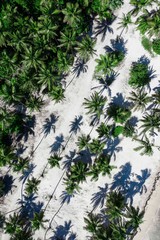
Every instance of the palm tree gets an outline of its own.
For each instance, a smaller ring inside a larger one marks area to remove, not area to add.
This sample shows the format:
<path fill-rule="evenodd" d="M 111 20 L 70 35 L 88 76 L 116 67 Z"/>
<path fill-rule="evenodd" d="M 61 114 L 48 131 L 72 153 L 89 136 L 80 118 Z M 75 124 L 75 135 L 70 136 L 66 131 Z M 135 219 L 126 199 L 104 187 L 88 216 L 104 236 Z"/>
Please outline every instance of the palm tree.
<path fill-rule="evenodd" d="M 38 192 L 38 185 L 39 185 L 41 181 L 40 180 L 35 178 L 36 177 L 32 177 L 30 180 L 29 178 L 26 184 L 25 191 L 27 195 L 30 195 Z"/>
<path fill-rule="evenodd" d="M 58 49 L 57 54 L 57 63 L 58 73 L 61 74 L 65 73 L 65 74 L 69 73 L 70 69 L 71 65 L 72 67 L 73 61 L 73 57 L 68 55 L 69 54 L 64 53 L 66 52 L 61 51 L 61 49 Z"/>
<path fill-rule="evenodd" d="M 144 211 L 141 211 L 141 213 L 139 207 L 136 208 L 132 206 L 126 206 L 126 210 L 127 210 L 124 216 L 125 216 L 125 217 L 130 219 L 131 220 L 127 221 L 127 225 L 128 227 L 132 227 L 135 231 L 143 221 Z"/>
<path fill-rule="evenodd" d="M 22 33 L 18 30 L 10 34 L 11 42 L 7 45 L 9 45 L 14 48 L 19 52 L 21 52 L 26 48 L 29 46 L 27 39 L 27 37 L 22 35 Z"/>
<path fill-rule="evenodd" d="M 56 80 L 53 73 L 50 68 L 49 68 L 45 66 L 43 67 L 42 67 L 37 77 L 38 83 L 41 86 L 45 86 L 50 92 L 53 88 L 53 84 L 54 85 Z"/>
<path fill-rule="evenodd" d="M 59 43 L 58 47 L 66 49 L 66 52 L 70 52 L 68 51 L 73 50 L 73 47 L 77 44 L 76 39 L 76 32 L 74 31 L 72 31 L 68 29 L 69 30 L 65 30 L 63 34 L 63 32 L 61 32 L 61 38 L 59 39 L 60 45 Z"/>
<path fill-rule="evenodd" d="M 100 59 L 98 59 L 94 60 L 98 63 L 95 69 L 95 72 L 98 73 L 102 74 L 103 77 L 103 75 L 105 76 L 106 74 L 110 75 L 113 70 L 112 71 L 113 64 L 113 60 L 109 54 L 105 54 L 105 55 L 100 54 Z"/>
<path fill-rule="evenodd" d="M 123 106 L 119 106 L 119 105 L 113 102 L 111 102 L 107 110 L 107 112 L 108 118 L 112 118 L 116 121 L 114 122 L 120 123 L 124 123 L 131 115 L 131 111 L 127 108 Z"/>
<path fill-rule="evenodd" d="M 47 18 L 49 17 L 45 15 L 41 15 L 38 20 L 39 20 L 38 25 L 38 34 L 42 35 L 42 36 L 44 35 L 45 36 L 47 41 L 52 41 L 50 40 L 54 41 L 53 40 L 57 35 L 56 31 L 58 28 L 58 26 L 53 23 L 51 18 Z"/>
<path fill-rule="evenodd" d="M 12 162 L 12 165 L 13 171 L 17 172 L 21 172 L 19 171 L 23 172 L 29 168 L 29 158 L 24 158 L 26 159 L 18 157 L 17 160 Z"/>
<path fill-rule="evenodd" d="M 136 23 L 138 26 L 137 25 L 137 29 L 140 30 L 141 34 L 145 34 L 145 33 L 149 34 L 150 37 L 154 35 L 159 36 L 160 24 L 160 9 L 154 10 L 153 9 L 150 13 L 146 8 L 143 15 L 139 16 L 136 22 Z"/>
<path fill-rule="evenodd" d="M 89 143 L 89 151 L 90 149 L 91 153 L 96 154 L 98 155 L 102 153 L 104 148 L 106 144 L 107 143 L 100 141 L 102 140 L 97 139 L 93 139 L 91 143 Z"/>
<path fill-rule="evenodd" d="M 66 178 L 64 182 L 66 186 L 66 191 L 68 195 L 72 196 L 74 193 L 75 192 L 79 192 L 80 190 L 79 184 L 78 183 L 71 180 L 72 179 L 67 178 L 67 180 Z"/>
<path fill-rule="evenodd" d="M 116 168 L 115 166 L 111 165 L 110 166 L 111 156 L 102 154 L 99 156 L 97 156 L 99 157 L 95 159 L 95 163 L 98 167 L 100 171 L 102 174 L 102 176 L 105 176 L 106 174 L 110 176 L 111 175 L 111 171 L 115 168 Z"/>
<path fill-rule="evenodd" d="M 27 69 L 27 70 L 32 68 L 36 70 L 36 71 L 41 68 L 44 67 L 44 62 L 41 57 L 42 53 L 42 51 L 40 50 L 34 50 L 33 47 L 28 47 L 30 48 L 25 48 L 25 54 L 22 55 L 23 59 L 22 62 L 25 69 Z"/>
<path fill-rule="evenodd" d="M 44 103 L 44 101 L 43 101 L 41 96 L 39 96 L 31 95 L 27 100 L 25 103 L 25 105 L 31 112 L 34 111 L 40 111 L 40 110 Z"/>
<path fill-rule="evenodd" d="M 50 164 L 51 168 L 55 167 L 55 166 L 59 168 L 60 167 L 59 162 L 61 161 L 62 157 L 61 157 L 56 153 L 55 152 L 53 156 L 50 156 L 49 160 L 48 158 L 48 163 Z"/>
<path fill-rule="evenodd" d="M 102 221 L 101 219 L 97 214 L 89 213 L 87 217 L 84 217 L 84 221 L 86 225 L 84 228 L 86 230 L 92 234 L 94 238 L 97 234 L 97 232 L 99 232 L 102 228 Z"/>
<path fill-rule="evenodd" d="M 17 157 L 15 153 L 14 154 L 13 149 L 3 144 L 0 144 L 0 165 L 1 167 L 4 166 L 8 165 L 12 165 L 13 161 L 17 159 Z"/>
<path fill-rule="evenodd" d="M 14 212 L 14 213 L 13 215 L 9 215 L 9 217 L 7 221 L 5 223 L 5 228 L 4 226 L 5 232 L 6 233 L 7 233 L 11 235 L 12 235 L 16 232 L 20 231 L 21 229 L 21 225 L 20 227 L 21 223 L 20 218 L 19 214 L 18 214 Z"/>
<path fill-rule="evenodd" d="M 123 215 L 123 211 L 126 205 L 125 201 L 125 197 L 123 196 L 121 192 L 117 191 L 111 191 L 108 195 L 106 204 L 107 208 L 107 214 L 109 215 L 109 219 L 111 222 L 114 218 L 114 220 L 122 216 Z"/>
<path fill-rule="evenodd" d="M 152 103 L 154 106 L 155 107 L 160 107 L 160 89 L 157 89 L 153 95 L 152 93 Z"/>
<path fill-rule="evenodd" d="M 89 110 L 88 113 L 95 114 L 98 119 L 99 119 L 102 113 L 103 113 L 103 109 L 105 104 L 107 100 L 107 98 L 99 95 L 98 92 L 94 92 L 91 96 L 90 99 L 86 99 L 85 97 L 85 103 L 84 101 L 85 108 Z"/>
<path fill-rule="evenodd" d="M 138 12 L 142 9 L 143 9 L 144 6 L 146 9 L 146 6 L 152 6 L 152 3 L 156 0 L 130 0 L 130 4 L 134 6 L 134 7 L 133 11 L 132 9 L 130 13 L 134 14 L 138 14 Z"/>
<path fill-rule="evenodd" d="M 98 137 L 103 139 L 107 139 L 111 137 L 111 132 L 113 128 L 113 126 L 111 125 L 106 125 L 106 124 L 102 122 L 98 128 L 95 130 L 97 131 L 99 136 Z"/>
<path fill-rule="evenodd" d="M 155 134 L 155 130 L 156 128 L 159 132 L 160 128 L 160 112 L 151 111 L 153 112 L 150 113 L 146 113 L 140 121 L 143 123 L 140 127 L 140 128 L 144 129 L 141 132 L 141 134 L 144 134 L 149 131 L 149 132 L 151 135 Z"/>
<path fill-rule="evenodd" d="M 53 89 L 49 92 L 49 95 L 56 103 L 61 101 L 65 98 L 64 94 L 64 90 L 61 85 L 55 85 L 54 87 L 53 85 Z"/>
<path fill-rule="evenodd" d="M 110 164 L 110 157 L 111 156 L 102 154 L 96 158 L 94 163 L 91 168 L 91 169 L 88 173 L 89 176 L 92 176 L 91 180 L 93 180 L 97 181 L 100 173 L 103 175 L 101 176 L 105 176 L 106 174 L 110 176 L 111 175 L 111 171 L 115 168 L 116 168 L 115 166 L 111 165 Z"/>
<path fill-rule="evenodd" d="M 124 126 L 123 131 L 123 135 L 126 137 L 133 137 L 133 136 L 135 132 L 134 126 L 130 123 L 130 120 L 127 120 Z"/>
<path fill-rule="evenodd" d="M 5 221 L 5 227 L 4 225 L 5 233 L 7 233 L 12 236 L 11 237 L 12 240 L 23 240 L 21 239 L 33 240 L 32 236 L 33 234 L 32 229 L 28 226 L 29 224 L 28 218 L 26 216 L 25 218 L 20 215 L 21 214 L 15 213 L 13 215 L 9 215 L 9 217 L 7 221 Z"/>
<path fill-rule="evenodd" d="M 40 211 L 39 213 L 37 212 L 35 212 L 32 220 L 31 221 L 31 225 L 33 230 L 35 231 L 39 229 L 40 229 L 40 227 L 44 228 L 44 224 L 42 224 L 48 220 L 43 220 L 44 216 L 44 211 Z"/>
<path fill-rule="evenodd" d="M 91 139 L 89 135 L 86 135 L 82 134 L 82 135 L 78 137 L 78 140 L 77 145 L 79 149 L 80 152 L 83 148 L 88 148 L 89 146 L 89 142 Z"/>
<path fill-rule="evenodd" d="M 24 97 L 23 93 L 19 91 L 19 87 L 16 82 L 14 85 L 14 83 L 7 81 L 6 83 L 2 85 L 0 91 L 0 95 L 6 103 L 10 104 L 14 104 L 21 103 Z"/>
<path fill-rule="evenodd" d="M 90 36 L 86 35 L 82 40 L 82 41 L 77 43 L 77 47 L 75 49 L 77 50 L 78 54 L 83 61 L 86 62 L 89 60 L 90 56 L 93 57 L 94 53 L 95 55 L 96 50 L 94 50 L 95 45 L 96 43 L 96 39 L 92 39 Z"/>
<path fill-rule="evenodd" d="M 112 239 L 122 240 L 126 240 L 126 236 L 130 234 L 127 234 L 127 230 L 125 224 L 125 220 L 123 219 L 122 221 L 122 218 L 119 218 L 114 221 L 110 223 L 110 228 L 112 229 L 111 238 Z"/>
<path fill-rule="evenodd" d="M 82 20 L 81 16 L 81 12 L 82 10 L 80 8 L 78 3 L 74 3 L 76 4 L 68 2 L 67 3 L 65 9 L 62 10 L 62 12 L 64 15 L 64 19 L 63 21 L 70 25 L 72 27 L 77 27 L 80 23 Z"/>
<path fill-rule="evenodd" d="M 120 36 L 121 36 L 125 28 L 127 32 L 128 28 L 128 25 L 132 23 L 131 16 L 131 14 L 130 13 L 124 14 L 123 12 L 123 17 L 119 19 L 121 19 L 121 22 L 117 23 L 121 26 L 118 27 L 118 29 L 122 28 L 122 30 L 120 34 Z"/>
<path fill-rule="evenodd" d="M 72 181 L 73 182 L 77 182 L 79 185 L 80 181 L 82 183 L 84 181 L 86 181 L 86 174 L 88 171 L 88 167 L 86 163 L 80 161 L 75 163 L 73 164 L 75 165 L 72 165 L 69 172 L 67 172 L 67 175 L 68 179 Z"/>
<path fill-rule="evenodd" d="M 130 100 L 134 103 L 134 109 L 137 110 L 142 110 L 142 111 L 146 109 L 146 105 L 151 101 L 151 97 L 149 97 L 147 92 L 145 92 L 145 91 L 142 87 L 140 90 L 136 92 L 137 91 L 132 91 L 130 94 L 131 96 L 127 98 Z"/>
<path fill-rule="evenodd" d="M 134 148 L 135 151 L 139 151 L 142 150 L 141 155 L 149 155 L 149 156 L 153 155 L 153 148 L 151 148 L 155 145 L 152 143 L 150 143 L 150 142 L 146 135 L 145 135 L 143 140 L 143 138 L 141 139 L 134 138 L 134 140 L 138 141 L 140 145 L 139 147 Z"/>

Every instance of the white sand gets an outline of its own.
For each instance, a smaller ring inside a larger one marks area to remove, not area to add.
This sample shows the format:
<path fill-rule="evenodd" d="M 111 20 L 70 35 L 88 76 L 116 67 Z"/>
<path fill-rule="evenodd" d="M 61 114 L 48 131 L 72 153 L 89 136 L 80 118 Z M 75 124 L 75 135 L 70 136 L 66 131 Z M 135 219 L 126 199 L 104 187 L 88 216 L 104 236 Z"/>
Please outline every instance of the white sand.
<path fill-rule="evenodd" d="M 69 137 L 70 125 L 76 116 L 83 115 L 83 124 L 80 132 L 76 135 L 73 134 L 65 150 L 62 155 L 64 156 L 63 161 L 66 160 L 65 155 L 70 155 L 70 151 L 77 150 L 76 143 L 78 135 L 82 133 L 88 134 L 91 129 L 89 125 L 90 121 L 90 116 L 86 115 L 86 111 L 83 106 L 84 98 L 88 98 L 94 90 L 91 91 L 91 88 L 99 85 L 93 78 L 94 71 L 96 65 L 95 60 L 99 55 L 105 53 L 104 46 L 110 45 L 110 39 L 115 39 L 117 35 L 121 33 L 121 29 L 117 30 L 119 19 L 123 13 L 127 13 L 131 8 L 127 0 L 122 8 L 115 13 L 118 17 L 111 27 L 113 28 L 114 34 L 107 33 L 104 41 L 101 43 L 101 36 L 98 36 L 96 48 L 98 54 L 87 63 L 88 67 L 87 72 L 83 73 L 77 79 L 76 76 L 65 92 L 65 100 L 61 103 L 56 103 L 47 99 L 46 104 L 40 113 L 36 113 L 37 124 L 35 130 L 35 137 L 30 137 L 30 141 L 26 145 L 30 148 L 34 141 L 34 150 L 39 143 L 43 139 L 33 156 L 33 163 L 35 166 L 32 176 L 39 177 L 47 162 L 47 159 L 50 155 L 51 146 L 54 142 L 57 136 L 63 135 L 65 143 Z M 112 178 L 106 177 L 100 177 L 97 182 L 91 182 L 87 177 L 87 182 L 81 185 L 81 191 L 72 198 L 69 204 L 65 203 L 62 207 L 52 223 L 52 229 L 48 231 L 46 240 L 54 236 L 54 231 L 58 225 L 64 226 L 66 222 L 71 221 L 71 227 L 66 237 L 68 240 L 71 232 L 76 233 L 76 240 L 84 240 L 88 234 L 84 229 L 84 218 L 87 212 L 93 209 L 92 199 L 94 194 L 99 191 L 99 187 L 105 187 L 105 184 L 112 184 L 114 175 L 123 169 L 121 167 L 128 163 L 131 167 L 130 178 L 127 183 L 130 190 L 133 194 L 133 205 L 143 207 L 152 187 L 153 182 L 156 174 L 160 169 L 160 160 L 159 153 L 156 148 L 152 157 L 142 156 L 137 152 L 132 149 L 138 146 L 137 142 L 133 141 L 129 138 L 124 138 L 120 137 L 120 142 L 116 147 L 116 161 L 112 160 L 112 164 L 118 167 L 112 171 Z M 124 31 L 122 35 L 126 42 L 127 54 L 121 66 L 117 68 L 119 75 L 111 87 L 111 97 L 121 92 L 124 96 L 128 96 L 131 89 L 128 85 L 129 70 L 132 62 L 144 55 L 151 60 L 150 64 L 156 72 L 157 76 L 150 84 L 151 90 L 158 86 L 158 81 L 160 74 L 159 61 L 159 57 L 153 58 L 145 51 L 141 45 L 139 32 L 135 31 L 135 26 L 131 25 L 127 33 Z M 35 202 L 42 201 L 46 205 L 49 196 L 53 191 L 64 171 L 56 168 L 52 169 L 48 167 L 46 173 L 39 186 L 38 196 Z M 51 200 L 45 213 L 45 219 L 50 220 L 59 208 L 61 200 L 60 195 L 66 190 L 62 180 L 59 184 L 52 200 Z M 12 194 L 8 195 L 5 200 L 4 212 L 9 211 L 17 207 L 17 200 L 21 198 L 21 183 L 15 174 L 17 188 L 14 189 Z M 45 139 L 43 137 L 42 128 L 45 120 L 50 114 L 54 114 L 59 117 L 55 125 L 56 129 L 55 133 L 51 132 Z M 44 238 L 45 229 L 41 229 L 35 233 L 35 240 Z M 146 240 L 145 235 L 145 226 L 135 240 Z M 141 112 L 135 112 L 131 115 L 138 117 L 142 116 Z M 8 235 L 2 234 L 1 239 L 5 240 L 9 239 Z M 74 75 L 70 75 L 66 80 L 68 84 Z M 142 174 L 149 174 L 144 181 Z M 92 138 L 96 137 L 96 132 L 92 131 Z M 149 214 L 144 217 L 150 220 L 150 210 Z M 154 139 L 158 142 L 159 136 Z M 48 228 L 48 223 L 45 223 L 45 227 Z M 138 184 L 134 185 L 135 181 Z"/>

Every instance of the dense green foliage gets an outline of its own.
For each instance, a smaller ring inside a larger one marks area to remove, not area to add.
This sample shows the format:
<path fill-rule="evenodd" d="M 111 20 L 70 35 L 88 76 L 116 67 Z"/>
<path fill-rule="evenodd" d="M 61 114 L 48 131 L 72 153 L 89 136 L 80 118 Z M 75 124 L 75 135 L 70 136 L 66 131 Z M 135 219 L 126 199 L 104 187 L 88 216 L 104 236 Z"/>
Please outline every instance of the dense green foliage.
<path fill-rule="evenodd" d="M 109 118 L 113 118 L 115 122 L 119 123 L 123 123 L 131 116 L 131 112 L 128 108 L 120 106 L 114 103 L 110 103 L 110 104 L 107 110 L 107 114 Z"/>
<path fill-rule="evenodd" d="M 153 50 L 156 54 L 160 55 L 160 39 L 154 39 L 152 42 L 152 46 Z"/>
<path fill-rule="evenodd" d="M 119 51 L 115 51 L 108 53 L 104 55 L 100 55 L 100 59 L 96 59 L 97 64 L 96 69 L 95 68 L 96 73 L 100 73 L 102 76 L 107 74 L 111 74 L 113 70 L 114 67 L 118 66 L 119 63 L 124 59 L 125 55 L 123 52 Z"/>
<path fill-rule="evenodd" d="M 149 34 L 149 36 L 155 36 L 159 35 L 160 27 L 160 10 L 158 7 L 157 9 L 152 11 L 153 10 L 149 11 L 146 9 L 145 9 L 143 14 L 138 17 L 136 23 L 138 25 L 137 28 L 140 32 L 142 34 Z"/>
<path fill-rule="evenodd" d="M 141 145 L 133 150 L 141 151 L 141 155 L 152 155 L 154 145 L 145 134 L 154 135 L 159 130 L 160 122 L 159 105 L 160 107 L 160 92 L 157 88 L 152 96 L 153 111 L 142 116 L 140 129 L 142 138 L 135 136 L 135 128 L 130 122 L 131 107 L 124 107 L 123 103 L 119 105 L 112 101 L 104 115 L 104 110 L 108 99 L 102 90 L 110 90 L 110 86 L 118 74 L 112 70 L 124 60 L 126 50 L 122 41 L 115 42 L 107 53 L 96 59 L 95 75 L 101 86 L 101 91 L 92 93 L 90 98 L 84 98 L 84 107 L 93 118 L 91 125 L 92 129 L 88 135 L 81 133 L 77 140 L 78 151 L 73 152 L 74 157 L 66 156 L 65 169 L 52 194 L 48 196 L 49 200 L 43 210 L 36 210 L 42 207 L 40 202 L 37 206 L 33 201 L 37 196 L 39 185 L 47 166 L 61 168 L 62 153 L 65 148 L 58 154 L 54 153 L 50 156 L 42 174 L 38 178 L 32 175 L 31 157 L 22 158 L 18 156 L 18 150 L 15 146 L 17 142 L 23 139 L 27 141 L 29 134 L 34 134 L 35 120 L 34 116 L 30 116 L 27 112 L 40 111 L 44 103 L 44 95 L 47 95 L 57 103 L 65 99 L 65 88 L 62 80 L 71 72 L 73 64 L 78 60 L 83 64 L 96 54 L 95 47 L 97 35 L 106 29 L 111 31 L 110 25 L 115 19 L 114 11 L 123 4 L 123 0 L 72 0 L 68 1 L 62 0 L 13 0 L 9 1 L 3 0 L 0 4 L 0 94 L 3 106 L 0 110 L 0 166 L 11 166 L 13 171 L 23 173 L 22 191 L 20 212 L 10 215 L 5 221 L 5 232 L 9 234 L 12 240 L 20 240 L 24 239 L 31 240 L 34 232 L 44 226 L 44 216 L 49 202 L 53 197 L 60 181 L 64 179 L 66 195 L 73 196 L 75 192 L 80 190 L 80 185 L 90 176 L 91 180 L 97 181 L 100 175 L 105 176 L 110 176 L 115 166 L 110 164 L 112 158 L 115 154 L 114 150 L 118 150 L 115 139 L 121 134 L 126 137 L 131 137 Z M 86 228 L 92 235 L 91 239 L 98 240 L 114 239 L 123 240 L 132 235 L 142 221 L 143 213 L 132 206 L 127 206 L 124 196 L 119 192 L 111 192 L 107 194 L 106 205 L 100 215 L 91 213 L 85 218 Z M 155 53 L 160 54 L 160 42 L 158 38 L 160 27 L 160 10 L 158 8 L 150 12 L 146 9 L 136 20 L 137 27 L 142 34 L 147 34 L 158 37 L 153 40 L 152 48 Z M 148 65 L 139 61 L 132 64 L 130 72 L 129 84 L 134 87 L 142 87 L 149 83 L 151 79 Z M 129 13 L 123 15 L 119 24 L 122 31 L 116 39 L 120 40 L 121 33 L 132 23 L 132 16 L 152 3 L 151 0 L 129 0 L 133 8 Z M 129 98 L 132 102 L 135 110 L 145 110 L 151 99 L 143 88 L 137 91 L 132 91 Z M 95 37 L 91 36 L 93 21 L 95 17 L 100 30 L 95 33 Z M 149 39 L 144 37 L 142 43 L 145 49 L 151 52 L 151 47 Z M 0 197 L 5 196 L 5 182 L 0 178 Z M 96 138 L 91 138 L 91 133 L 93 129 L 98 133 Z M 105 122 L 109 119 L 114 120 L 111 126 Z M 116 43 L 121 50 L 114 48 Z M 116 125 L 116 123 L 124 125 L 122 126 Z M 3 222 L 5 218 L 0 216 Z M 104 118 L 102 122 L 100 117 Z M 94 129 L 97 123 L 98 127 Z"/>
<path fill-rule="evenodd" d="M 123 133 L 124 127 L 122 126 L 115 126 L 114 130 L 113 128 L 113 133 L 112 133 L 114 137 L 118 137 L 119 135 Z"/>
<path fill-rule="evenodd" d="M 136 87 L 141 87 L 149 83 L 151 79 L 150 76 L 148 66 L 147 64 L 138 62 L 133 62 L 130 70 L 130 75 L 129 82 L 128 82 L 131 86 Z"/>
<path fill-rule="evenodd" d="M 132 237 L 139 226 L 142 222 L 143 214 L 144 216 L 144 211 L 140 212 L 139 207 L 136 208 L 132 206 L 133 205 L 128 206 L 125 201 L 125 197 L 121 192 L 115 191 L 110 191 L 107 196 L 106 203 L 106 207 L 102 208 L 103 216 L 101 218 L 102 214 L 96 214 L 92 212 L 88 214 L 88 216 L 84 218 L 85 224 L 85 228 L 91 235 L 90 239 L 99 240 L 104 240 L 108 239 L 117 240 L 124 240 L 129 238 L 127 237 Z M 107 225 L 106 223 L 107 220 Z"/>

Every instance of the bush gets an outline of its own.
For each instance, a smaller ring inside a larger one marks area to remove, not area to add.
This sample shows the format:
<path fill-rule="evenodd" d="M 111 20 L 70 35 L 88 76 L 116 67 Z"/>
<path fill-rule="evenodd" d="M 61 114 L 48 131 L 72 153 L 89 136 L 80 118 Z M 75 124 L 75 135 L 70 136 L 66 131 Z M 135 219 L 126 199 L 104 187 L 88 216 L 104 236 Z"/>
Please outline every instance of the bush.
<path fill-rule="evenodd" d="M 146 50 L 150 53 L 152 53 L 152 44 L 150 40 L 144 36 L 143 37 L 141 42 L 145 50 Z"/>
<path fill-rule="evenodd" d="M 129 83 L 128 81 L 129 85 L 130 85 L 134 87 L 141 87 L 149 83 L 151 79 L 148 67 L 149 66 L 144 63 L 137 62 L 133 62 L 130 70 L 130 74 Z"/>
<path fill-rule="evenodd" d="M 122 135 L 124 128 L 123 126 L 116 126 L 113 130 L 112 136 L 113 135 L 114 137 L 118 137 L 121 133 Z"/>
<path fill-rule="evenodd" d="M 152 43 L 152 47 L 154 52 L 159 55 L 160 55 L 160 39 L 154 39 Z"/>

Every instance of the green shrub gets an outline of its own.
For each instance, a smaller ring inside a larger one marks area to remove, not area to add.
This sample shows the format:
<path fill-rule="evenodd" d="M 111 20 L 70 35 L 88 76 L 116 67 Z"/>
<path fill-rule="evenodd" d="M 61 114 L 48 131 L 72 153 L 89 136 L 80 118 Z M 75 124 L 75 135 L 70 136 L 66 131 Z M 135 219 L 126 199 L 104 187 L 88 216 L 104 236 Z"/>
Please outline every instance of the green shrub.
<path fill-rule="evenodd" d="M 144 36 L 143 35 L 142 40 L 141 42 L 145 50 L 146 50 L 150 53 L 152 53 L 152 44 L 150 40 Z"/>
<path fill-rule="evenodd" d="M 137 62 L 133 62 L 130 70 L 130 74 L 129 83 L 128 81 L 129 85 L 130 85 L 134 87 L 141 87 L 149 83 L 151 79 L 150 77 L 149 68 L 148 70 L 148 65 L 147 65 L 144 63 Z"/>
<path fill-rule="evenodd" d="M 154 39 L 152 43 L 152 47 L 154 52 L 159 55 L 160 55 L 160 39 Z"/>
<path fill-rule="evenodd" d="M 121 133 L 122 135 L 124 128 L 123 126 L 116 126 L 113 130 L 112 136 L 113 135 L 114 137 L 118 137 Z"/>

